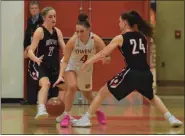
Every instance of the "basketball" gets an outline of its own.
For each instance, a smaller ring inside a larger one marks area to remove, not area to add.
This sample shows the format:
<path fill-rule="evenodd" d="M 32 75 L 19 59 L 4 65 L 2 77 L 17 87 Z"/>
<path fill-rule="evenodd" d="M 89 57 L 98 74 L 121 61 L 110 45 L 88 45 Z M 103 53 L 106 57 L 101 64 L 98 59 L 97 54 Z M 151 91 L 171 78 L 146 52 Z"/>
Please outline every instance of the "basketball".
<path fill-rule="evenodd" d="M 65 107 L 64 102 L 57 97 L 54 97 L 50 98 L 47 102 L 46 106 L 47 112 L 48 112 L 50 116 L 57 116 L 61 115 L 64 111 Z"/>

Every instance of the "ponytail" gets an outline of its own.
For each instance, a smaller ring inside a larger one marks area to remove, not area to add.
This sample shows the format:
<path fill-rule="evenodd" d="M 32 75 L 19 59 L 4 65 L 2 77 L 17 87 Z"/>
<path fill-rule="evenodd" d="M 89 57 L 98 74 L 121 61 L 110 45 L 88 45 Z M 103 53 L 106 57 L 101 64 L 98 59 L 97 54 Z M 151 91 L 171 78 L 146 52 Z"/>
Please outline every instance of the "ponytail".
<path fill-rule="evenodd" d="M 127 20 L 127 21 L 132 28 L 135 26 L 133 25 L 137 25 L 140 32 L 144 34 L 146 36 L 152 37 L 153 33 L 153 29 L 151 25 L 147 24 L 147 22 L 141 17 L 139 13 L 135 11 L 130 11 L 132 12 L 123 13 L 121 16 L 123 20 Z"/>
<path fill-rule="evenodd" d="M 136 22 L 138 23 L 136 23 L 138 26 L 139 31 L 143 33 L 143 34 L 147 36 L 152 37 L 153 33 L 153 29 L 151 25 L 146 22 L 140 15 L 140 14 L 135 11 L 131 11 L 130 13 L 134 16 L 135 16 L 135 17 L 137 21 Z"/>

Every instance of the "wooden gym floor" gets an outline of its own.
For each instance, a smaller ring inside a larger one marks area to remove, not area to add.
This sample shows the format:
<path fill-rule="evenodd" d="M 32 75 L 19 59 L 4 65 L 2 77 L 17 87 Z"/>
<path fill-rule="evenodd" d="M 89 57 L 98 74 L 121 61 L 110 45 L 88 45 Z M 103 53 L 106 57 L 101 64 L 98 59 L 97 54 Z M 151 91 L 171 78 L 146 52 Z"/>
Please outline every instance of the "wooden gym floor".
<path fill-rule="evenodd" d="M 93 126 L 90 128 L 75 128 L 71 127 L 67 128 L 60 128 L 59 124 L 55 122 L 55 117 L 50 117 L 46 120 L 40 121 L 34 121 L 34 117 L 36 113 L 36 106 L 13 104 L 2 104 L 2 125 L 1 131 L 2 129 L 2 134 L 184 134 L 184 125 L 179 128 L 171 128 L 168 123 L 168 122 L 164 120 L 163 116 L 153 107 L 149 105 L 134 105 L 130 104 L 124 105 L 105 105 L 101 107 L 105 112 L 107 116 L 107 125 L 99 125 L 95 117 L 92 118 L 92 122 Z M 173 96 L 165 97 L 167 96 L 163 97 L 162 96 L 162 100 L 173 114 L 184 123 L 184 96 Z M 87 110 L 88 105 L 74 105 L 72 112 L 72 115 L 77 118 Z"/>

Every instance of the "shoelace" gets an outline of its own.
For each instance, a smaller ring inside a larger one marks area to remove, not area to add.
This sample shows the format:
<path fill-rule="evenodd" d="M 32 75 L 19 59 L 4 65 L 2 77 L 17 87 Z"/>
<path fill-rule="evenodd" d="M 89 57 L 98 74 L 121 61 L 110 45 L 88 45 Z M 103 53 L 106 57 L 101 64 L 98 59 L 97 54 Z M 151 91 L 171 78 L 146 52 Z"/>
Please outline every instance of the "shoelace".
<path fill-rule="evenodd" d="M 87 117 L 87 113 L 84 114 L 80 116 L 82 116 L 79 120 L 79 121 L 86 117 Z"/>

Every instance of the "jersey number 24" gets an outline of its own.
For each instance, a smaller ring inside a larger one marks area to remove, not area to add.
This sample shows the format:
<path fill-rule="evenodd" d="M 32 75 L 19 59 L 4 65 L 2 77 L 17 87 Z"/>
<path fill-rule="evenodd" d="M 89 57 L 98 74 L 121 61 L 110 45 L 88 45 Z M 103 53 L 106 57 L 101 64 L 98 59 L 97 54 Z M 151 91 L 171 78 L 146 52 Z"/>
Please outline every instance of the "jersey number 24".
<path fill-rule="evenodd" d="M 139 50 L 137 50 L 137 45 L 138 47 L 136 40 L 137 39 L 130 39 L 130 44 L 133 45 L 133 46 L 132 54 L 136 55 L 134 54 L 139 54 L 142 49 L 144 54 L 146 52 L 145 49 L 143 42 L 142 44 L 142 39 L 139 39 Z"/>

